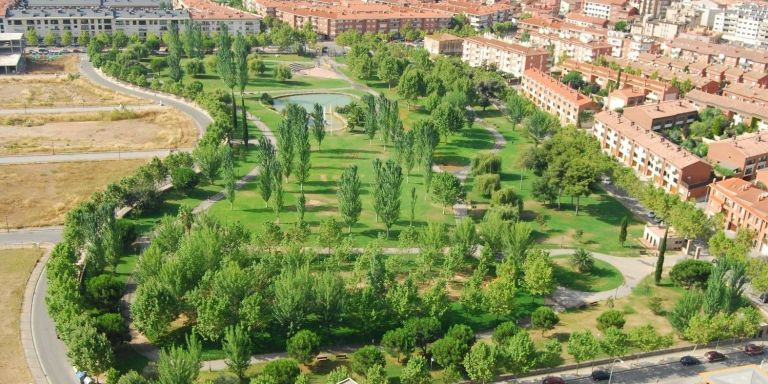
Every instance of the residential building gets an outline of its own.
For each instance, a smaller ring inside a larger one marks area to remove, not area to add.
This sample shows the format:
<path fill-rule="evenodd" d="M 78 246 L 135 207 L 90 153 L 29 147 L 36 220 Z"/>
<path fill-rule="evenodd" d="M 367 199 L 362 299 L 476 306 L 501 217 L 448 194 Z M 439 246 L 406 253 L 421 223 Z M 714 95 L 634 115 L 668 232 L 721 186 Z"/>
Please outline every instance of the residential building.
<path fill-rule="evenodd" d="M 513 14 L 513 6 L 507 2 L 498 2 L 486 4 L 475 2 L 452 0 L 443 0 L 438 2 L 418 3 L 413 3 L 403 2 L 408 6 L 424 10 L 435 11 L 444 13 L 450 16 L 461 14 L 466 16 L 470 25 L 477 29 L 490 29 L 495 23 L 500 22 L 511 21 Z"/>
<path fill-rule="evenodd" d="M 510 43 L 500 40 L 485 38 L 484 37 L 472 36 L 464 39 L 462 60 L 473 67 L 488 65 L 493 65 L 500 71 L 511 74 L 516 77 L 520 77 L 526 69 L 533 68 L 544 71 L 547 69 L 549 54 L 547 50 L 527 47 L 517 44 Z"/>
<path fill-rule="evenodd" d="M 685 100 L 674 100 L 643 105 L 624 109 L 623 113 L 624 117 L 630 120 L 641 128 L 656 131 L 664 129 L 679 128 L 685 128 L 695 121 L 698 115 L 698 111 L 693 104 Z"/>
<path fill-rule="evenodd" d="M 586 27 L 601 28 L 606 28 L 608 23 L 607 19 L 596 17 L 586 15 L 581 13 L 571 12 L 564 17 L 566 22 Z"/>
<path fill-rule="evenodd" d="M 553 57 L 559 58 L 564 56 L 580 62 L 591 62 L 601 56 L 608 56 L 612 54 L 613 47 L 603 39 L 595 39 L 588 34 L 584 34 L 579 37 L 566 37 L 562 34 L 542 34 L 535 32 L 530 32 L 530 44 L 540 47 L 552 47 Z"/>
<path fill-rule="evenodd" d="M 673 143 L 651 129 L 644 127 L 619 113 L 611 111 L 604 111 L 595 115 L 595 122 L 592 129 L 592 133 L 598 140 L 603 151 L 614 157 L 623 164 L 633 169 L 639 177 L 670 193 L 680 195 L 682 199 L 699 198 L 706 194 L 706 187 L 710 180 L 712 167 L 701 159 L 683 148 Z"/>
<path fill-rule="evenodd" d="M 673 1 L 670 0 L 640 0 L 639 8 L 638 11 L 640 16 L 646 19 L 651 18 L 658 18 L 664 15 L 667 9 Z"/>
<path fill-rule="evenodd" d="M 641 76 L 631 75 L 625 71 L 620 73 L 608 67 L 599 66 L 589 63 L 581 63 L 574 60 L 567 60 L 560 66 L 569 71 L 579 71 L 583 76 L 585 81 L 592 83 L 593 82 L 603 87 L 607 86 L 611 82 L 616 82 L 619 78 L 621 88 L 629 87 L 641 93 L 650 101 L 664 101 L 677 99 L 680 92 L 669 84 L 659 80 L 652 80 Z"/>
<path fill-rule="evenodd" d="M 260 30 L 260 17 L 254 14 L 223 5 L 211 0 L 173 0 L 173 3 L 176 8 L 181 8 L 189 12 L 189 16 L 191 20 L 199 23 L 202 27 L 203 32 L 208 33 L 219 31 L 221 25 L 226 25 L 230 33 L 258 33 Z"/>
<path fill-rule="evenodd" d="M 463 50 L 463 39 L 453 35 L 445 33 L 437 33 L 439 34 L 427 35 L 424 39 L 424 47 L 430 54 L 437 55 L 441 54 L 450 55 L 461 55 Z"/>
<path fill-rule="evenodd" d="M 709 188 L 706 211 L 709 215 L 722 214 L 724 229 L 735 232 L 739 229 L 746 229 L 754 231 L 755 235 L 754 242 L 759 253 L 764 256 L 768 254 L 768 192 L 745 180 L 737 178 L 731 178 L 710 183 Z"/>
<path fill-rule="evenodd" d="M 15 74 L 23 72 L 25 68 L 24 48 L 25 42 L 22 33 L 0 33 L 0 74 Z"/>
<path fill-rule="evenodd" d="M 709 143 L 707 158 L 711 163 L 719 165 L 724 168 L 735 172 L 735 176 L 741 177 L 748 180 L 755 177 L 755 172 L 765 168 L 768 161 L 768 131 L 746 133 L 736 137 L 716 141 Z"/>
<path fill-rule="evenodd" d="M 768 89 L 755 87 L 744 83 L 735 83 L 729 84 L 723 89 L 722 95 L 735 100 L 753 103 L 764 107 L 768 105 Z"/>
<path fill-rule="evenodd" d="M 736 124 L 742 123 L 748 126 L 756 128 L 761 131 L 768 130 L 768 109 L 755 103 L 733 99 L 723 96 L 698 90 L 691 90 L 685 96 L 686 100 L 690 101 L 699 111 L 709 107 L 719 109 Z"/>
<path fill-rule="evenodd" d="M 708 43 L 684 38 L 677 38 L 666 43 L 666 54 L 672 57 L 680 57 L 692 61 L 703 61 L 707 63 L 718 64 L 722 64 L 731 67 L 739 66 L 745 69 L 760 72 L 766 72 L 768 69 L 768 51 L 761 49 L 751 49 L 725 44 Z"/>
<path fill-rule="evenodd" d="M 598 105 L 588 96 L 582 94 L 545 73 L 536 68 L 529 68 L 524 71 L 521 84 L 523 93 L 537 106 L 544 111 L 554 114 L 559 117 L 562 124 L 574 124 L 578 125 L 580 118 L 587 111 L 595 111 L 599 109 Z"/>
<path fill-rule="evenodd" d="M 614 21 L 625 20 L 631 15 L 636 14 L 636 10 L 630 6 L 628 0 L 584 0 L 583 3 L 582 13 L 588 16 Z"/>
<path fill-rule="evenodd" d="M 629 87 L 615 90 L 608 94 L 606 106 L 608 110 L 614 110 L 626 108 L 641 105 L 645 102 L 646 98 L 645 94 L 642 92 Z"/>
<path fill-rule="evenodd" d="M 666 235 L 667 240 L 666 245 L 666 250 L 671 251 L 681 250 L 687 243 L 686 239 L 678 234 L 677 234 L 675 230 L 664 225 L 659 225 L 645 224 L 642 240 L 643 244 L 647 247 L 656 250 L 660 250 L 662 240 L 663 240 Z"/>
<path fill-rule="evenodd" d="M 683 30 L 683 24 L 656 19 L 651 20 L 645 20 L 640 23 L 636 23 L 632 25 L 631 30 L 632 34 L 638 34 L 643 36 L 661 39 L 663 41 L 671 40 L 677 37 L 681 30 Z"/>
<path fill-rule="evenodd" d="M 731 42 L 735 42 L 751 46 L 759 47 L 768 45 L 768 5 L 762 4 L 745 2 L 730 5 L 725 11 L 716 15 L 714 19 L 713 27 L 713 31 L 722 34 L 722 39 Z"/>

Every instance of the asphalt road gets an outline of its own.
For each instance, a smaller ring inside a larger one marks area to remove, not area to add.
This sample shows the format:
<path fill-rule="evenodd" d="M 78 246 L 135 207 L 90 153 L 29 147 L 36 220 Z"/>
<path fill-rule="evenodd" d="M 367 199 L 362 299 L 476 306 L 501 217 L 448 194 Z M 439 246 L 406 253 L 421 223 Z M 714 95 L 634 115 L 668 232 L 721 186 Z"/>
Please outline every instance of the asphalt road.
<path fill-rule="evenodd" d="M 63 227 L 57 226 L 53 226 L 51 227 L 29 228 L 9 231 L 5 230 L 0 231 L 0 245 L 15 245 L 22 244 L 45 243 L 55 244 L 61 239 Z"/>
<path fill-rule="evenodd" d="M 133 159 L 149 159 L 155 157 L 163 158 L 171 153 L 171 150 L 164 149 L 154 150 L 106 152 L 88 152 L 30 155 L 16 155 L 0 157 L 0 165 L 26 164 L 64 162 L 87 161 L 122 160 Z M 180 151 L 191 151 L 191 149 L 176 149 Z"/>

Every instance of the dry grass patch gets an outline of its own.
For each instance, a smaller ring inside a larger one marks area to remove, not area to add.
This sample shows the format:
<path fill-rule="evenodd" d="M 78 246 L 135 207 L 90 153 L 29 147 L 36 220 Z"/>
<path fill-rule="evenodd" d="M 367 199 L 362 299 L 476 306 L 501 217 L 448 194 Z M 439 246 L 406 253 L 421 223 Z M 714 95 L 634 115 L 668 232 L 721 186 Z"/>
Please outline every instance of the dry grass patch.
<path fill-rule="evenodd" d="M 184 148 L 193 147 L 198 137 L 198 131 L 194 123 L 189 117 L 173 108 L 136 111 L 119 111 L 65 114 L 17 115 L 0 116 L 0 155 L 43 153 L 53 153 L 95 151 L 138 150 L 167 148 Z"/>
<path fill-rule="evenodd" d="M 96 85 L 84 79 L 78 78 L 69 79 L 65 76 L 11 76 L 0 78 L 0 108 L 11 108 L 58 107 L 71 106 L 75 107 L 90 106 L 127 104 L 146 104 L 150 101 L 114 92 Z"/>
<path fill-rule="evenodd" d="M 32 382 L 32 378 L 29 372 L 22 350 L 19 329 L 20 313 L 25 286 L 28 278 L 37 261 L 42 254 L 42 249 L 0 249 L 0 279 L 3 283 L 4 289 L 0 291 L 0 383 L 23 383 Z"/>
<path fill-rule="evenodd" d="M 7 218 L 10 228 L 53 225 L 63 223 L 66 213 L 80 202 L 86 199 L 95 192 L 103 189 L 106 185 L 134 172 L 139 167 L 149 161 L 144 159 L 111 161 L 8 165 L 0 166 L 0 217 L 3 221 Z"/>
<path fill-rule="evenodd" d="M 39 60 L 29 59 L 26 68 L 28 74 L 45 74 L 68 73 L 77 73 L 79 70 L 78 66 L 81 58 L 77 55 L 65 55 L 53 60 L 49 60 L 37 59 Z"/>

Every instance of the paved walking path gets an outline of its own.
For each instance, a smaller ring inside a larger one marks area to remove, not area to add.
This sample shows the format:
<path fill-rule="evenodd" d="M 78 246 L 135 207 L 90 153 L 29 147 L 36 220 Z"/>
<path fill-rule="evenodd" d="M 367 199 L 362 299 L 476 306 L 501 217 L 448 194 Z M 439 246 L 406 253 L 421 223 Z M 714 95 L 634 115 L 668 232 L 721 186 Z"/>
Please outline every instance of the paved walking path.
<path fill-rule="evenodd" d="M 92 152 L 62 153 L 54 154 L 18 155 L 0 156 L 0 165 L 34 164 L 43 163 L 89 161 L 123 160 L 134 159 L 148 159 L 156 157 L 162 158 L 167 156 L 174 151 L 180 151 L 191 152 L 193 148 L 183 148 L 173 150 L 167 149 L 126 151 Z"/>
<path fill-rule="evenodd" d="M 149 110 L 155 110 L 167 108 L 166 107 L 155 104 L 132 105 L 128 104 L 124 105 L 120 104 L 118 105 L 96 106 L 86 106 L 46 107 L 22 108 L 0 109 L 0 115 L 17 114 L 45 114 L 68 113 L 97 112 L 108 112 L 116 110 L 130 110 L 134 111 Z"/>

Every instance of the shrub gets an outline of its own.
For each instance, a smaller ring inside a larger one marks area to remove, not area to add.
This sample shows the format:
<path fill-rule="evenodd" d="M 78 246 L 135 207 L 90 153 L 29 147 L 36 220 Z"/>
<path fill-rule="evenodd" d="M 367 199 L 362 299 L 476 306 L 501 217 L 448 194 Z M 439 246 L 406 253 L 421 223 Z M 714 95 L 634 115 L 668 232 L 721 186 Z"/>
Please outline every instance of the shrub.
<path fill-rule="evenodd" d="M 506 205 L 522 205 L 522 198 L 517 195 L 512 187 L 506 187 L 495 191 L 492 193 L 491 204 L 495 206 Z"/>
<path fill-rule="evenodd" d="M 274 103 L 274 99 L 268 93 L 264 92 L 263 92 L 260 97 L 260 102 L 265 105 L 272 106 Z"/>
<path fill-rule="evenodd" d="M 688 288 L 693 287 L 704 287 L 712 271 L 712 267 L 711 263 L 699 260 L 691 259 L 687 259 L 674 265 L 669 274 L 670 278 L 674 284 Z"/>
<path fill-rule="evenodd" d="M 538 329 L 542 329 L 542 334 L 547 330 L 553 329 L 556 324 L 559 323 L 559 318 L 555 312 L 549 307 L 545 306 L 542 306 L 533 311 L 531 318 L 531 322 L 532 326 Z"/>
<path fill-rule="evenodd" d="M 297 361 L 293 359 L 278 359 L 267 363 L 263 370 L 263 374 L 268 376 L 275 380 L 275 384 L 293 384 L 295 379 L 299 376 L 300 370 Z"/>
<path fill-rule="evenodd" d="M 476 339 L 475 334 L 469 326 L 461 324 L 454 325 L 446 332 L 445 337 L 451 337 L 456 339 L 469 346 L 473 345 Z"/>
<path fill-rule="evenodd" d="M 131 221 L 121 220 L 116 221 L 116 226 L 118 234 L 123 250 L 129 250 L 134 241 L 138 238 L 139 234 L 138 224 Z"/>
<path fill-rule="evenodd" d="M 89 299 L 98 307 L 106 309 L 116 309 L 122 294 L 123 284 L 110 274 L 105 274 L 107 273 L 92 277 L 86 280 L 86 291 Z"/>
<path fill-rule="evenodd" d="M 595 260 L 591 253 L 582 248 L 578 248 L 573 254 L 570 261 L 573 267 L 577 269 L 580 273 L 586 273 L 590 272 L 594 268 Z"/>
<path fill-rule="evenodd" d="M 309 330 L 302 330 L 298 332 L 287 341 L 286 349 L 289 355 L 301 363 L 306 364 L 310 363 L 319 352 L 320 342 L 320 338 L 313 332 Z"/>
<path fill-rule="evenodd" d="M 471 172 L 473 175 L 488 174 L 497 174 L 501 172 L 501 160 L 500 156 L 496 153 L 479 153 L 472 159 L 471 164 Z"/>
<path fill-rule="evenodd" d="M 597 319 L 597 328 L 602 331 L 604 331 L 610 328 L 622 329 L 626 322 L 624 315 L 621 311 L 615 310 L 609 310 L 602 313 Z"/>
<path fill-rule="evenodd" d="M 508 340 L 522 330 L 518 327 L 514 321 L 508 321 L 500 324 L 496 327 L 492 335 L 492 340 L 498 344 L 504 344 Z"/>
<path fill-rule="evenodd" d="M 484 174 L 474 177 L 474 185 L 473 189 L 475 193 L 480 195 L 484 197 L 490 197 L 493 192 L 500 189 L 500 176 L 497 174 Z"/>
<path fill-rule="evenodd" d="M 192 168 L 182 167 L 174 169 L 171 173 L 171 178 L 172 184 L 175 189 L 179 191 L 187 191 L 193 188 L 198 182 L 198 176 Z"/>
<path fill-rule="evenodd" d="M 98 331 L 104 333 L 107 338 L 114 344 L 126 341 L 130 339 L 128 327 L 125 323 L 121 314 L 119 313 L 110 312 L 94 317 L 94 324 Z"/>
<path fill-rule="evenodd" d="M 656 315 L 663 315 L 664 311 L 662 304 L 663 299 L 657 296 L 653 296 L 649 298 L 649 300 L 648 305 L 650 310 Z"/>
<path fill-rule="evenodd" d="M 352 363 L 351 367 L 353 371 L 361 375 L 365 375 L 370 368 L 378 364 L 378 365 L 385 366 L 386 362 L 384 355 L 377 347 L 368 345 L 357 350 L 351 356 Z"/>

